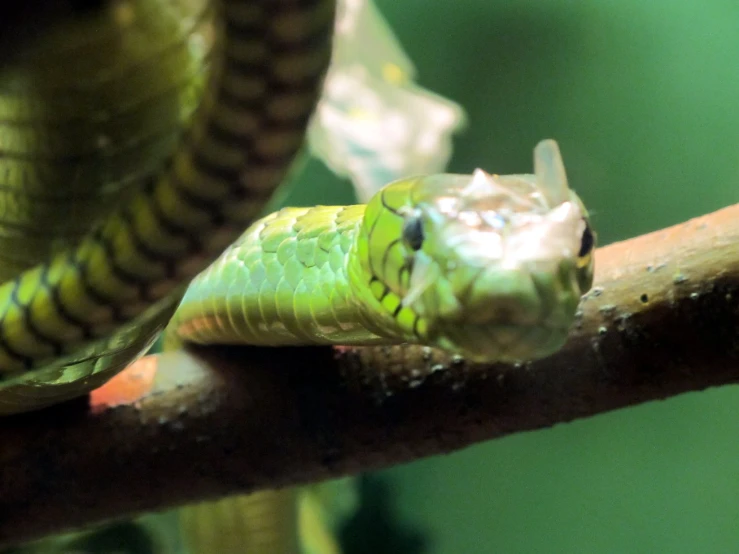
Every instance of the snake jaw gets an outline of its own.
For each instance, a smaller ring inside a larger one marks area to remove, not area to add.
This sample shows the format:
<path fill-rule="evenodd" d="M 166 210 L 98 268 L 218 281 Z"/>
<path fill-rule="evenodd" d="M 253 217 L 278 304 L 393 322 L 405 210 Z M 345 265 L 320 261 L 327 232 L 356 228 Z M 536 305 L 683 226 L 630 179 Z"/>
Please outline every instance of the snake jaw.
<path fill-rule="evenodd" d="M 450 317 L 437 311 L 428 315 L 428 339 L 441 348 L 461 355 L 471 361 L 481 363 L 504 362 L 509 363 L 529 361 L 550 355 L 563 345 L 569 333 L 581 292 L 576 280 L 576 267 L 569 259 L 559 262 L 535 263 L 515 269 L 507 269 L 501 266 L 487 268 L 470 279 L 466 294 L 460 293 L 460 309 Z M 434 288 L 448 284 L 449 280 L 443 277 Z"/>
<path fill-rule="evenodd" d="M 506 268 L 500 265 L 492 266 L 455 279 L 454 275 L 439 278 L 424 296 L 424 316 L 428 323 L 428 339 L 444 349 L 460 354 L 472 361 L 483 362 L 515 362 L 542 357 L 559 348 L 565 339 L 576 307 L 578 296 L 573 290 L 574 280 L 572 263 L 562 270 L 539 267 L 530 271 L 526 267 Z"/>

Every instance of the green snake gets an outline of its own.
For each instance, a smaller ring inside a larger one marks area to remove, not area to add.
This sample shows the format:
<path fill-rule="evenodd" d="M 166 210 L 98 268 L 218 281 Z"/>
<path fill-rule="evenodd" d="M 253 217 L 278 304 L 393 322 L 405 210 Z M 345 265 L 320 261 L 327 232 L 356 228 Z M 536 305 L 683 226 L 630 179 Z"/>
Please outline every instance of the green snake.
<path fill-rule="evenodd" d="M 0 14 L 0 371 L 0 414 L 28 411 L 82 395 L 108 380 L 147 350 L 165 326 L 185 341 L 268 345 L 424 343 L 478 361 L 519 361 L 547 356 L 563 344 L 581 295 L 591 286 L 594 240 L 585 208 L 568 186 L 556 143 L 544 140 L 535 150 L 533 175 L 498 176 L 485 173 L 415 177 L 388 185 L 365 206 L 289 208 L 256 221 L 300 149 L 329 59 L 334 0 L 70 0 L 28 9 L 13 5 Z"/>
<path fill-rule="evenodd" d="M 535 148 L 535 175 L 492 176 L 479 169 L 472 175 L 443 174 L 406 179 L 387 185 L 365 205 L 286 208 L 257 221 L 214 263 L 192 282 L 169 327 L 181 338 L 189 342 L 268 345 L 341 344 L 365 345 L 410 342 L 432 345 L 477 362 L 516 362 L 544 357 L 563 346 L 581 295 L 591 287 L 593 238 L 585 208 L 568 186 L 557 144 L 548 139 Z"/>

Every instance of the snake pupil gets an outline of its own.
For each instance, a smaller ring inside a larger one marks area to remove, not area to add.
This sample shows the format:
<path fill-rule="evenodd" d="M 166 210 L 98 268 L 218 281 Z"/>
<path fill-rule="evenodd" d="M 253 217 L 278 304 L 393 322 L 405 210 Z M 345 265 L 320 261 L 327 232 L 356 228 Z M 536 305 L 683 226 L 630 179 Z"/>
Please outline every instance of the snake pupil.
<path fill-rule="evenodd" d="M 592 231 L 589 224 L 588 225 L 586 221 L 586 226 L 583 232 L 580 249 L 578 253 L 578 257 L 584 257 L 588 255 L 592 250 L 594 246 L 595 239 Z"/>
<path fill-rule="evenodd" d="M 411 216 L 406 219 L 404 223 L 402 232 L 403 238 L 406 243 L 412 250 L 416 251 L 421 249 L 424 238 L 422 223 L 421 218 L 417 216 Z"/>

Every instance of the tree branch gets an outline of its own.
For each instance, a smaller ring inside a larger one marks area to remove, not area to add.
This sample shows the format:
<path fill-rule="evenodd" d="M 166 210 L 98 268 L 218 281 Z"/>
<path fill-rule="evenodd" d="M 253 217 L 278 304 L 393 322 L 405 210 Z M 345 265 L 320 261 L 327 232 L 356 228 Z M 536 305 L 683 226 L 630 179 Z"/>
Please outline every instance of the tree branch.
<path fill-rule="evenodd" d="M 598 250 L 595 288 L 581 303 L 582 313 L 564 350 L 550 358 L 523 366 L 470 366 L 423 347 L 316 349 L 207 348 L 145 358 L 88 399 L 41 412 L 3 419 L 0 449 L 0 541 L 11 542 L 115 517 L 223 495 L 299 483 L 388 466 L 513 433 L 535 429 L 689 391 L 735 382 L 739 379 L 739 209 L 739 205 L 673 227 Z"/>

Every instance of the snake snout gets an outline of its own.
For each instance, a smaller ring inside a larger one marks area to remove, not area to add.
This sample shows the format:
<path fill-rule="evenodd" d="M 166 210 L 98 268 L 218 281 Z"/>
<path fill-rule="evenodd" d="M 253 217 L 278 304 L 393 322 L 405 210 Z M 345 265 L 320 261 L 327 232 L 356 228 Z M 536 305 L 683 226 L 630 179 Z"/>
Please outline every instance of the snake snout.
<path fill-rule="evenodd" d="M 465 303 L 465 320 L 473 324 L 486 324 L 490 323 L 510 325 L 533 325 L 542 318 L 542 306 L 537 287 L 530 275 L 524 272 L 499 268 L 487 268 L 475 277 L 471 284 Z"/>
<path fill-rule="evenodd" d="M 482 362 L 516 362 L 537 359 L 548 355 L 560 348 L 566 339 L 577 305 L 578 294 L 574 288 L 574 272 L 572 264 L 552 261 L 548 263 L 527 264 L 512 268 L 506 268 L 499 265 L 487 267 L 467 277 L 468 281 L 460 300 L 462 318 L 454 321 L 439 321 L 436 330 L 441 345 L 459 353 L 471 361 Z"/>

